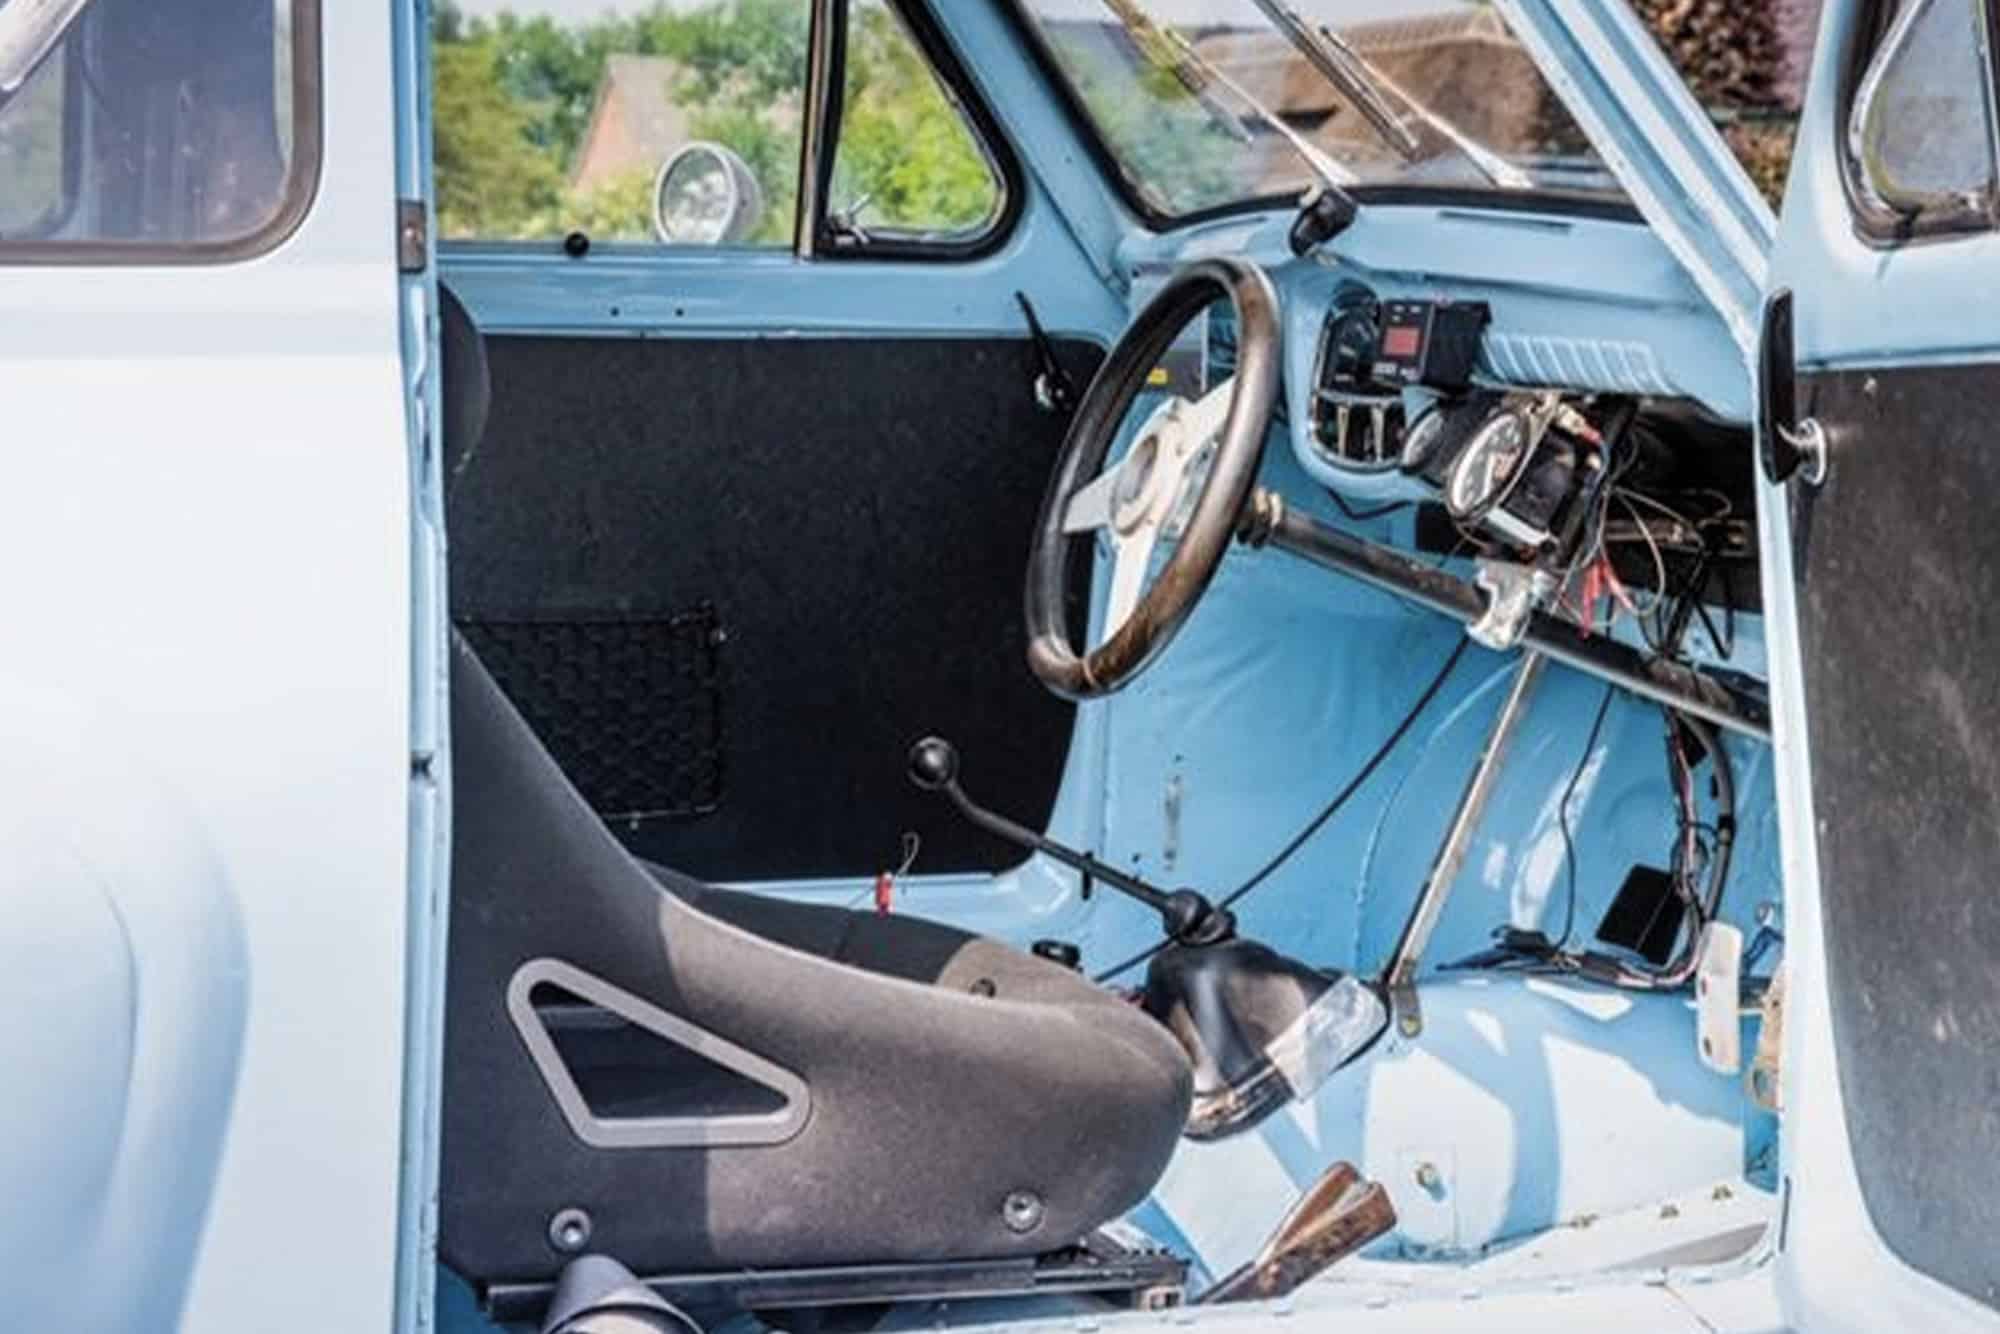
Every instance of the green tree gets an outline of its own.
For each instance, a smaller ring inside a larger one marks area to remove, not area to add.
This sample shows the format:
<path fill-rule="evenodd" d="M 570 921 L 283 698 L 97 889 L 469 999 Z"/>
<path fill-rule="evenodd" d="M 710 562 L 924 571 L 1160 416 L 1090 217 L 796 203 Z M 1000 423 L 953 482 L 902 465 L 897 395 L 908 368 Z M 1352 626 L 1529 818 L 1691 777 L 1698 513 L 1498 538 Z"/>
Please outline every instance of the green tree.
<path fill-rule="evenodd" d="M 1094 43 L 1059 35 L 1063 64 L 1092 118 L 1127 169 L 1126 176 L 1161 211 L 1173 214 L 1194 212 L 1241 198 L 1255 176 L 1245 163 L 1245 146 L 1218 124 L 1215 113 L 1194 96 L 1169 67 L 1149 63 L 1142 65 L 1143 96 L 1135 96 L 1127 70 L 1106 65 L 1124 58 Z M 1130 59 L 1144 61 L 1144 52 L 1133 44 Z"/>
<path fill-rule="evenodd" d="M 836 206 L 848 207 L 865 198 L 869 204 L 861 220 L 883 226 L 955 232 L 975 228 L 993 214 L 1000 201 L 993 172 L 959 112 L 946 97 L 927 61 L 893 14 L 878 4 L 856 5 L 849 35 L 844 109 L 837 155 Z"/>
<path fill-rule="evenodd" d="M 453 0 L 441 0 L 433 16 L 440 209 L 446 236 L 551 237 L 576 227 L 610 240 L 650 236 L 651 179 L 641 171 L 581 194 L 569 182 L 613 53 L 666 56 L 683 71 L 671 89 L 694 137 L 722 143 L 741 155 L 757 177 L 767 206 L 752 241 L 779 245 L 789 240 L 796 206 L 804 83 L 808 64 L 810 7 L 804 0 L 712 0 L 688 9 L 659 3 L 639 14 L 565 26 L 546 16 L 503 12 L 492 19 L 468 19 Z M 856 0 L 849 45 L 837 201 L 871 197 L 866 220 L 880 226 L 946 230 L 975 226 L 997 207 L 997 188 L 984 155 L 913 42 L 879 0 Z"/>
<path fill-rule="evenodd" d="M 504 90 L 495 67 L 495 53 L 489 38 L 437 45 L 434 52 L 434 148 L 440 230 L 447 237 L 512 236 L 536 234 L 521 230 L 537 215 L 557 209 L 563 194 L 562 171 L 549 151 L 533 141 L 529 110 Z"/>
<path fill-rule="evenodd" d="M 678 92 L 693 103 L 728 103 L 743 107 L 769 107 L 782 100 L 800 96 L 805 86 L 809 53 L 810 6 L 800 0 L 715 0 L 680 14 L 659 5 L 635 22 L 634 49 L 671 57 L 691 72 L 692 79 Z"/>

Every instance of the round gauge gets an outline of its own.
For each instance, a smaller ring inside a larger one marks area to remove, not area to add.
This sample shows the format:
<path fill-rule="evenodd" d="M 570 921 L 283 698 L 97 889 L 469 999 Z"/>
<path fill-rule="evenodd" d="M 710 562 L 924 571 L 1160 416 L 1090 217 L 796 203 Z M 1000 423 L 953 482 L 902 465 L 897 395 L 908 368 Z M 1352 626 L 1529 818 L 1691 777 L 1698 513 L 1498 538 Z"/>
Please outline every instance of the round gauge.
<path fill-rule="evenodd" d="M 1338 384 L 1348 386 L 1358 385 L 1366 381 L 1379 337 L 1375 314 L 1372 308 L 1358 308 L 1337 314 L 1327 327 L 1326 377 Z"/>
<path fill-rule="evenodd" d="M 1425 468 L 1444 439 L 1445 413 L 1441 407 L 1433 406 L 1417 419 L 1405 433 L 1400 456 L 1400 466 L 1406 473 L 1419 473 Z"/>
<path fill-rule="evenodd" d="M 1524 467 L 1532 438 L 1527 417 L 1516 411 L 1505 411 L 1492 418 L 1477 430 L 1454 465 L 1446 489 L 1446 506 L 1454 517 L 1464 522 L 1482 517 L 1503 500 Z"/>

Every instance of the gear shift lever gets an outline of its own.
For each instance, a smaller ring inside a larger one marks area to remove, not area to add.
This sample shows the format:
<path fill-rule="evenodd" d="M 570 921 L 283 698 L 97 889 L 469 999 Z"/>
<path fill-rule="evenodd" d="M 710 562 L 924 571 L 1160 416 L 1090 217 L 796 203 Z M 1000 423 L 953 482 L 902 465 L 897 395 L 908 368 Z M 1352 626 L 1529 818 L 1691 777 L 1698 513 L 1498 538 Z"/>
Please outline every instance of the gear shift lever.
<path fill-rule="evenodd" d="M 1381 997 L 1359 978 L 1315 968 L 1237 935 L 1234 915 L 1190 888 L 1166 892 L 1080 851 L 1061 845 L 971 801 L 959 785 L 959 754 L 947 740 L 928 736 L 910 750 L 907 773 L 920 789 L 943 792 L 971 823 L 1021 847 L 1044 854 L 1157 911 L 1169 940 L 1151 959 L 1142 998 L 1144 1008 L 1171 1031 L 1187 1052 L 1194 1069 L 1194 1099 L 1186 1134 L 1193 1139 L 1217 1139 L 1251 1128 L 1290 1099 L 1308 1097 L 1328 1075 L 1355 1059 L 1378 1038 L 1389 1022 Z"/>
<path fill-rule="evenodd" d="M 1212 945 L 1231 938 L 1236 934 L 1233 914 L 1215 907 L 1207 898 L 1192 889 L 1162 890 L 1082 852 L 1062 845 L 972 801 L 959 785 L 959 755 L 954 745 L 934 735 L 917 742 L 909 754 L 908 773 L 912 783 L 923 790 L 943 792 L 969 821 L 999 837 L 1031 851 L 1040 852 L 1159 912 L 1165 933 L 1176 942 L 1189 945 Z"/>

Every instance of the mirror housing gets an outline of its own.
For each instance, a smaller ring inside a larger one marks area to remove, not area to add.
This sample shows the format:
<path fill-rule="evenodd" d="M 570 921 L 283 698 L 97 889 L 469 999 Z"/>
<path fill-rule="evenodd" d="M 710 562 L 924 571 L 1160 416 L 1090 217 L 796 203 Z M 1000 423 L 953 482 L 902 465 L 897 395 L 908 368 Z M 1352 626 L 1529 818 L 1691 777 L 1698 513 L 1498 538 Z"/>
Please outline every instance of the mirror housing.
<path fill-rule="evenodd" d="M 764 212 L 763 192 L 752 170 L 740 155 L 723 145 L 699 140 L 677 149 L 664 163 L 655 181 L 653 212 L 655 234 L 662 243 L 719 246 L 741 243 L 755 230 Z"/>

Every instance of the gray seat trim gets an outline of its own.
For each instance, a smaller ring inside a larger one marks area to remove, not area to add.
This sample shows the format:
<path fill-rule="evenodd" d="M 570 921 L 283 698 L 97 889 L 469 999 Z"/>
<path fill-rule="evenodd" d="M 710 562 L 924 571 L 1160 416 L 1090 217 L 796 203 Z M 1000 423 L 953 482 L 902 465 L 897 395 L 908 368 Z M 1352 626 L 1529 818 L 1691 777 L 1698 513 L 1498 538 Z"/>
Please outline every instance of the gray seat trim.
<path fill-rule="evenodd" d="M 586 1144 L 605 1149 L 716 1147 L 782 1144 L 800 1133 L 811 1110 L 811 1094 L 806 1082 L 791 1071 L 562 960 L 543 957 L 525 962 L 514 974 L 507 991 L 507 1010 L 535 1065 L 575 1135 Z M 553 984 L 775 1092 L 785 1100 L 776 1112 L 717 1116 L 602 1118 L 593 1113 L 531 1001 L 534 987 Z"/>

